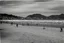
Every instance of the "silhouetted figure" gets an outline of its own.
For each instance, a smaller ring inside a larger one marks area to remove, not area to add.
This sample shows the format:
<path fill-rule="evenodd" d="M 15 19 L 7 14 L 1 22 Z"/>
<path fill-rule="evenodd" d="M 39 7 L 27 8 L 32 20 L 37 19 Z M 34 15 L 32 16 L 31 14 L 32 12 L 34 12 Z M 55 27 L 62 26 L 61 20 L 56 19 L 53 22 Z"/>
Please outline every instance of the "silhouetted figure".
<path fill-rule="evenodd" d="M 27 23 L 27 26 L 29 26 L 29 23 Z"/>
<path fill-rule="evenodd" d="M 0 22 L 1 25 L 3 23 L 1 22 Z"/>
<path fill-rule="evenodd" d="M 63 28 L 60 28 L 60 32 L 63 32 Z"/>
<path fill-rule="evenodd" d="M 16 24 L 16 27 L 18 27 L 18 24 Z"/>
<path fill-rule="evenodd" d="M 46 27 L 42 28 L 45 29 L 45 28 Z"/>
<path fill-rule="evenodd" d="M 13 23 L 10 24 L 13 25 Z"/>

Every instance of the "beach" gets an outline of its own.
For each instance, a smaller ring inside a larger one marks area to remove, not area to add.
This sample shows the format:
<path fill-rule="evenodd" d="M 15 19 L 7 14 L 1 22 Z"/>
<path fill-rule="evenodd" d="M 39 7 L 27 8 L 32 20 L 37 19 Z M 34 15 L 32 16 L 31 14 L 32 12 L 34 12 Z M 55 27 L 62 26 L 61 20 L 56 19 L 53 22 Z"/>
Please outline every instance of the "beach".
<path fill-rule="evenodd" d="M 47 29 L 43 29 L 43 27 L 35 26 L 25 26 L 19 25 L 17 28 L 14 23 L 14 25 L 8 24 L 3 24 L 5 23 L 1 24 L 0 25 L 1 30 L 2 29 L 6 29 L 4 31 L 6 32 L 3 34 L 8 33 L 6 37 L 1 37 L 1 42 L 4 43 L 64 43 L 64 31 L 62 32 L 61 33 L 59 28 L 45 27 Z M 4 36 L 5 36 L 5 35 L 4 34 Z"/>

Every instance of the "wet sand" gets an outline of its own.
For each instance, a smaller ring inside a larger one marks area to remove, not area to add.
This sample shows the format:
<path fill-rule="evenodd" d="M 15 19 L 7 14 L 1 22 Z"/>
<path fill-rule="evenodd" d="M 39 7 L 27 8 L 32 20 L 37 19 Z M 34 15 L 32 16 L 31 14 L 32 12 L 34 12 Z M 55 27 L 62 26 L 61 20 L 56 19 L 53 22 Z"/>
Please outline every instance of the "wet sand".
<path fill-rule="evenodd" d="M 2 29 L 6 29 L 4 31 L 5 33 L 3 34 L 5 34 L 6 32 L 7 36 L 3 38 L 2 36 L 1 38 L 1 42 L 4 43 L 64 43 L 64 31 L 62 32 L 61 33 L 59 28 L 54 28 L 48 27 L 47 26 L 45 30 L 43 30 L 43 27 L 33 26 L 25 26 L 19 25 L 19 27 L 14 26 L 16 25 L 6 24 L 0 24 L 0 28 Z M 8 34 L 7 35 L 7 33 L 8 33 Z M 5 35 L 4 35 L 4 36 L 5 36 Z"/>

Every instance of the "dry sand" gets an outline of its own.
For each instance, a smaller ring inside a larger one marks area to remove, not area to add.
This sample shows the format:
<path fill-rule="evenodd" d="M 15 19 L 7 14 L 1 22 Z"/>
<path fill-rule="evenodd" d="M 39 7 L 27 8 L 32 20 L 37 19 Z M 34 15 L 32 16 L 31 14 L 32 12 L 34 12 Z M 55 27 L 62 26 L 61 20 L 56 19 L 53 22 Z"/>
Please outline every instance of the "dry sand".
<path fill-rule="evenodd" d="M 64 43 L 64 32 L 60 32 L 60 29 L 59 28 L 51 28 L 51 27 L 46 27 L 46 29 L 45 30 L 43 30 L 43 27 L 38 27 L 38 26 L 22 26 L 22 25 L 19 25 L 19 27 L 16 27 L 15 25 L 10 25 L 10 24 L 0 24 L 0 29 L 5 29 L 4 32 L 6 32 L 4 34 L 6 33 L 6 37 L 1 37 L 0 39 L 1 39 L 1 43 Z M 5 35 L 4 36 L 5 36 Z"/>

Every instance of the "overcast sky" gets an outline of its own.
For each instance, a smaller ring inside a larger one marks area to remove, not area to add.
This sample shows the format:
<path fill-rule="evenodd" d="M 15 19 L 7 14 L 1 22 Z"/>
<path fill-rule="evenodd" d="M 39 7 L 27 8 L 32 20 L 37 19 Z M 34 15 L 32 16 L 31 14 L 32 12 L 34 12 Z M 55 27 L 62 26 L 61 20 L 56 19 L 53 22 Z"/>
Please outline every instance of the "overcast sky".
<path fill-rule="evenodd" d="M 40 14 L 44 15 L 48 16 L 53 14 L 54 15 L 64 13 L 64 1 L 62 0 L 0 0 L 0 13 L 7 13 L 20 16 L 25 16 L 35 13 L 42 13 Z"/>

